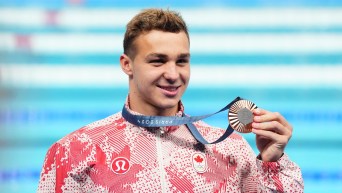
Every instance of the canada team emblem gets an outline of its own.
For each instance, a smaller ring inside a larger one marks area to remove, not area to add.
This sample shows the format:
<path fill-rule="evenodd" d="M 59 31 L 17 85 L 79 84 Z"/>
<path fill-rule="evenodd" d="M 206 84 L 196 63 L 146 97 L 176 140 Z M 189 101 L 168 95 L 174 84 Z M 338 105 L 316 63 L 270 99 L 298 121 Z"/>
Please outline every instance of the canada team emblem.
<path fill-rule="evenodd" d="M 124 157 L 119 157 L 115 158 L 112 162 L 111 166 L 111 170 L 116 174 L 124 174 L 128 172 L 130 168 L 130 163 L 128 159 Z"/>
<path fill-rule="evenodd" d="M 203 153 L 195 153 L 192 155 L 192 159 L 193 167 L 198 173 L 204 173 L 207 169 L 207 162 L 206 155 Z"/>

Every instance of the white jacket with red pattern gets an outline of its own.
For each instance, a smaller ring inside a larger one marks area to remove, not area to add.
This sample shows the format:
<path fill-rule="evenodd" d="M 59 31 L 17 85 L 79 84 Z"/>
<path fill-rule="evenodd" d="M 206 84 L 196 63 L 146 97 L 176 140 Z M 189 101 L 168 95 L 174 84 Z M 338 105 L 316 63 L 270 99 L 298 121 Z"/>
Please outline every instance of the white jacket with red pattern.
<path fill-rule="evenodd" d="M 201 192 L 303 192 L 304 187 L 300 168 L 290 160 L 285 153 L 277 162 L 264 162 L 258 159 L 245 139 L 236 133 L 231 134 L 226 140 L 217 144 L 201 146 L 194 138 L 185 125 L 150 129 L 142 128 L 131 124 L 122 117 L 121 113 L 118 113 L 88 125 L 68 135 L 52 145 L 47 153 L 41 175 L 38 188 L 38 193 L 57 192 L 55 193 L 67 192 Z M 195 125 L 202 135 L 209 141 L 213 141 L 223 134 L 224 130 L 212 127 L 199 120 Z M 182 114 L 182 109 L 177 115 Z"/>

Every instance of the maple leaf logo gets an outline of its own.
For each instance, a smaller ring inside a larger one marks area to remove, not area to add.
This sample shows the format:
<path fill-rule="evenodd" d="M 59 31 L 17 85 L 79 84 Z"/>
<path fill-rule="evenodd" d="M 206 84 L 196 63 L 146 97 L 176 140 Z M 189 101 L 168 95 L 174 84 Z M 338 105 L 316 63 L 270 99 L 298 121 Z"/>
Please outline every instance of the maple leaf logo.
<path fill-rule="evenodd" d="M 199 163 L 202 163 L 203 162 L 203 158 L 201 156 L 197 155 L 198 156 L 194 158 L 195 161 Z"/>

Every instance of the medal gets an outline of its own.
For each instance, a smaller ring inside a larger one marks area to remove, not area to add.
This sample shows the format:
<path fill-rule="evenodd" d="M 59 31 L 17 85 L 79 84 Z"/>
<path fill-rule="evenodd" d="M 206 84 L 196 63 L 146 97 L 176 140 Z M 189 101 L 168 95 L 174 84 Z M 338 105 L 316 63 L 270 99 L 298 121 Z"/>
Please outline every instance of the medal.
<path fill-rule="evenodd" d="M 228 117 L 229 123 L 232 128 L 237 131 L 243 133 L 248 133 L 252 131 L 252 128 L 251 124 L 253 121 L 253 116 L 254 118 L 252 111 L 258 107 L 253 103 L 247 100 L 239 100 L 232 105 L 229 110 Z"/>

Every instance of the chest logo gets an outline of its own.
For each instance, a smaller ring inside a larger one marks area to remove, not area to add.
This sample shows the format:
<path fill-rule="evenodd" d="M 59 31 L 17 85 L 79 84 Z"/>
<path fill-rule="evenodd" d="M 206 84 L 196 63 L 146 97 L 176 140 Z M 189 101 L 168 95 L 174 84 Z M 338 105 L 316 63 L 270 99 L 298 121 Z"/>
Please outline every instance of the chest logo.
<path fill-rule="evenodd" d="M 114 159 L 111 164 L 111 170 L 116 174 L 124 174 L 128 172 L 130 168 L 130 163 L 128 159 L 124 157 L 118 157 Z"/>
<path fill-rule="evenodd" d="M 192 156 L 192 162 L 193 168 L 194 168 L 196 172 L 201 173 L 202 173 L 206 172 L 207 168 L 207 162 L 206 155 L 203 153 L 194 153 Z"/>

